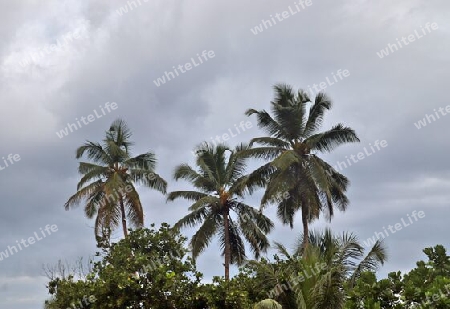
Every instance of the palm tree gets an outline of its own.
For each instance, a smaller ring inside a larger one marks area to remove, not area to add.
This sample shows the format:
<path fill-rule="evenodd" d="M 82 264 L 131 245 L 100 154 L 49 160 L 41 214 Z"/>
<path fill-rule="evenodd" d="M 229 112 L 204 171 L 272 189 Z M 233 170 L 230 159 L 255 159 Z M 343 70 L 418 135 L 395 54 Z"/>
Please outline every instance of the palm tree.
<path fill-rule="evenodd" d="M 172 201 L 178 198 L 182 198 L 194 202 L 189 208 L 190 213 L 176 223 L 175 228 L 201 225 L 190 241 L 190 245 L 194 260 L 208 246 L 213 236 L 219 234 L 220 243 L 225 261 L 225 279 L 229 281 L 229 264 L 242 264 L 246 257 L 246 253 L 243 238 L 248 242 L 256 258 L 270 246 L 266 234 L 270 232 L 274 225 L 271 220 L 256 209 L 246 204 L 242 201 L 245 179 L 245 159 L 237 155 L 241 151 L 249 148 L 245 145 L 241 145 L 232 150 L 224 145 L 218 145 L 214 147 L 204 142 L 196 151 L 197 155 L 196 160 L 197 170 L 186 164 L 179 165 L 175 170 L 174 176 L 176 180 L 183 179 L 191 182 L 197 191 L 174 191 L 169 194 L 167 200 Z M 233 218 L 232 213 L 236 214 Z"/>
<path fill-rule="evenodd" d="M 250 146 L 257 144 L 261 146 L 244 151 L 243 155 L 257 158 L 261 158 L 271 161 L 252 173 L 249 178 L 248 185 L 250 191 L 257 186 L 265 186 L 266 190 L 261 202 L 261 208 L 270 203 L 278 203 L 277 214 L 284 224 L 289 224 L 292 229 L 295 212 L 301 209 L 304 239 L 303 246 L 308 245 L 309 223 L 318 218 L 321 212 L 325 212 L 327 219 L 331 220 L 336 206 L 340 211 L 345 211 L 349 202 L 345 193 L 349 183 L 348 179 L 334 169 L 316 154 L 324 152 L 330 152 L 338 146 L 347 143 L 360 142 L 353 129 L 338 123 L 326 132 L 317 132 L 321 126 L 325 111 L 330 109 L 332 105 L 330 99 L 323 93 L 318 93 L 307 114 L 307 104 L 311 101 L 307 94 L 300 89 L 296 94 L 289 85 L 280 84 L 274 86 L 275 92 L 275 99 L 271 103 L 271 109 L 273 117 L 265 110 L 259 111 L 252 109 L 246 111 L 247 116 L 256 114 L 259 127 L 265 130 L 269 136 L 251 139 Z M 286 197 L 280 200 L 281 193 Z"/>
<path fill-rule="evenodd" d="M 311 305 L 315 303 L 315 308 L 320 309 L 338 309 L 343 308 L 346 298 L 344 287 L 347 283 L 351 289 L 355 284 L 357 279 L 365 272 L 374 272 L 387 261 L 387 254 L 386 249 L 382 241 L 377 240 L 367 253 L 355 234 L 345 232 L 340 235 L 333 235 L 330 229 L 327 228 L 323 233 L 318 232 L 309 234 L 309 239 L 311 246 L 311 252 L 306 252 L 303 256 L 315 255 L 325 268 L 324 276 L 319 276 L 317 281 L 312 291 L 303 290 L 303 298 L 306 299 L 311 292 Z M 303 245 L 298 240 L 298 244 L 291 259 L 299 261 L 298 257 L 302 256 Z M 307 259 L 303 258 L 303 264 L 299 263 L 297 267 L 304 267 L 305 261 L 307 264 Z M 281 243 L 276 246 L 283 250 Z M 292 274 L 293 269 L 289 270 Z"/>
<path fill-rule="evenodd" d="M 66 210 L 79 205 L 82 200 L 87 200 L 84 209 L 86 217 L 91 219 L 96 215 L 95 226 L 95 234 L 99 243 L 101 239 L 109 241 L 110 233 L 121 224 L 125 238 L 128 234 L 127 225 L 127 218 L 134 227 L 142 227 L 144 219 L 144 214 L 139 195 L 134 184 L 140 184 L 166 194 L 167 182 L 154 172 L 156 161 L 155 155 L 151 151 L 131 158 L 130 149 L 133 143 L 129 140 L 132 134 L 126 123 L 122 119 L 117 119 L 111 125 L 102 144 L 88 141 L 77 149 L 75 158 L 80 159 L 85 153 L 91 162 L 80 162 L 78 170 L 82 177 L 77 186 L 77 191 L 64 205 Z"/>
<path fill-rule="evenodd" d="M 351 233 L 342 233 L 342 235 L 333 235 L 328 228 L 323 233 L 311 232 L 308 237 L 310 242 L 308 247 L 304 250 L 303 243 L 303 236 L 301 236 L 291 255 L 281 243 L 274 243 L 280 255 L 276 264 L 252 261 L 250 265 L 254 268 L 263 286 L 257 288 L 265 289 L 270 291 L 270 297 L 274 298 L 282 304 L 284 308 L 342 309 L 346 298 L 344 286 L 348 285 L 350 289 L 363 272 L 375 272 L 387 260 L 386 249 L 381 241 L 376 242 L 366 255 L 363 247 L 355 235 Z"/>

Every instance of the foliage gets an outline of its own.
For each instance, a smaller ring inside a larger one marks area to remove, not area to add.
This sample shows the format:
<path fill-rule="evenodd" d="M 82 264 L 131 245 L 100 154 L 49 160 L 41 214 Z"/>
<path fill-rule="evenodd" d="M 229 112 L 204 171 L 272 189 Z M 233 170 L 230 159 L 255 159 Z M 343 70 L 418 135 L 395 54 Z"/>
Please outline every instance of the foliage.
<path fill-rule="evenodd" d="M 166 194 L 167 182 L 155 173 L 156 157 L 151 151 L 134 157 L 131 153 L 131 131 L 122 119 L 113 122 L 102 143 L 87 142 L 76 150 L 76 159 L 86 157 L 91 162 L 80 162 L 78 170 L 82 176 L 77 186 L 77 191 L 65 204 L 66 211 L 85 201 L 85 216 L 95 219 L 95 234 L 101 252 L 85 274 L 83 267 L 79 273 L 65 274 L 65 267 L 48 268 L 49 282 L 47 287 L 51 298 L 45 302 L 45 309 L 75 308 L 110 309 L 267 309 L 349 309 L 450 308 L 450 258 L 442 245 L 423 249 L 428 261 L 420 261 L 410 273 L 391 272 L 386 279 L 377 280 L 375 272 L 386 260 L 386 251 L 382 242 L 377 241 L 367 253 L 354 234 L 333 235 L 328 228 L 322 233 L 309 232 L 309 224 L 323 213 L 330 221 L 335 209 L 345 211 L 350 201 L 345 195 L 350 181 L 318 156 L 346 143 L 360 142 L 354 130 L 339 123 L 326 132 L 319 132 L 326 111 L 331 109 L 331 100 L 320 92 L 313 101 L 300 89 L 296 94 L 289 85 L 275 85 L 275 97 L 271 104 L 271 113 L 249 109 L 247 115 L 256 115 L 259 127 L 266 131 L 267 136 L 252 139 L 249 145 L 243 144 L 233 148 L 205 143 L 197 147 L 195 168 L 183 163 L 175 169 L 174 178 L 189 181 L 196 191 L 173 191 L 167 197 L 168 202 L 180 198 L 190 201 L 189 214 L 179 220 L 173 228 L 164 223 L 158 228 L 143 229 L 144 213 L 135 185 L 140 184 Z M 261 212 L 269 204 L 277 204 L 277 216 L 292 228 L 295 214 L 301 209 L 303 233 L 291 254 L 281 243 L 274 243 L 278 253 L 270 260 L 261 256 L 270 246 L 267 236 L 275 224 Z M 208 246 L 214 236 L 218 236 L 225 262 L 225 277 L 213 277 L 212 283 L 202 283 L 202 274 L 196 271 L 195 260 Z M 261 187 L 265 188 L 259 210 L 244 203 L 244 196 Z M 190 257 L 179 228 L 201 225 L 189 243 Z M 250 174 L 246 174 L 246 159 L 253 157 L 269 161 Z M 110 245 L 111 232 L 121 226 L 125 237 L 117 243 Z M 229 264 L 241 265 L 238 275 L 229 279 Z M 246 242 L 257 260 L 247 260 Z M 128 223 L 137 229 L 128 233 Z M 62 271 L 60 276 L 53 276 L 58 269 Z"/>
<path fill-rule="evenodd" d="M 280 302 L 284 308 L 299 308 L 303 309 L 310 308 L 324 309 L 329 308 L 338 309 L 344 306 L 346 295 L 343 288 L 345 284 L 352 285 L 354 281 L 360 278 L 362 272 L 369 271 L 375 271 L 379 265 L 383 264 L 386 259 L 385 249 L 381 243 L 377 242 L 365 256 L 363 248 L 353 234 L 345 233 L 341 235 L 334 235 L 327 229 L 322 233 L 310 233 L 309 238 L 310 245 L 303 251 L 302 241 L 299 241 L 291 255 L 282 244 L 276 244 L 280 255 L 275 255 L 275 261 L 271 263 L 264 259 L 260 262 L 254 261 L 249 264 L 259 279 L 258 289 L 268 290 L 268 296 Z"/>
<path fill-rule="evenodd" d="M 345 287 L 348 296 L 345 309 L 379 309 L 383 308 L 396 309 L 402 309 L 406 307 L 400 302 L 399 296 L 402 290 L 403 283 L 400 272 L 393 272 L 389 274 L 387 279 L 383 279 L 378 282 L 374 272 L 370 272 L 363 272 L 353 287 L 346 283 Z"/>
<path fill-rule="evenodd" d="M 246 260 L 246 249 L 244 243 L 245 238 L 256 258 L 270 246 L 266 235 L 273 227 L 272 221 L 256 209 L 244 203 L 242 199 L 243 195 L 243 185 L 247 178 L 245 174 L 245 159 L 239 156 L 239 152 L 249 148 L 245 145 L 241 145 L 232 150 L 224 145 L 212 146 L 204 143 L 197 150 L 196 164 L 197 170 L 186 164 L 182 164 L 175 169 L 174 178 L 188 180 L 199 191 L 175 191 L 168 194 L 168 202 L 179 198 L 183 198 L 193 203 L 189 208 L 190 213 L 176 223 L 177 228 L 201 225 L 190 241 L 193 257 L 196 258 L 209 244 L 212 238 L 218 234 L 223 256 L 225 257 L 225 279 L 229 280 L 229 264 L 236 264 L 240 265 Z"/>
<path fill-rule="evenodd" d="M 402 276 L 400 272 L 393 272 L 389 273 L 388 278 L 377 281 L 374 273 L 364 273 L 357 281 L 354 287 L 346 286 L 349 296 L 345 309 L 398 309 L 400 308 L 441 309 L 450 307 L 450 258 L 447 254 L 445 249 L 441 244 L 434 247 L 426 248 L 423 250 L 429 261 L 419 261 L 414 269 Z"/>
<path fill-rule="evenodd" d="M 212 284 L 201 283 L 202 276 L 196 269 L 184 245 L 185 238 L 164 223 L 159 229 L 139 229 L 131 232 L 127 238 L 105 249 L 89 274 L 82 280 L 73 275 L 63 278 L 55 278 L 48 283 L 48 290 L 53 297 L 45 303 L 47 309 L 66 308 L 83 302 L 83 308 L 119 308 L 160 309 L 164 308 L 193 309 L 252 309 L 258 303 L 268 298 L 275 300 L 285 309 L 353 309 L 448 308 L 450 296 L 449 256 L 442 245 L 424 249 L 428 262 L 419 261 L 416 268 L 402 276 L 400 272 L 391 272 L 386 279 L 376 280 L 375 271 L 386 259 L 383 244 L 376 245 L 365 253 L 353 234 L 334 235 L 329 231 L 309 234 L 310 244 L 306 250 L 302 250 L 302 236 L 291 254 L 280 244 L 276 244 L 278 251 L 272 262 L 264 258 L 258 261 L 249 261 L 241 267 L 239 273 L 228 281 L 221 277 L 214 277 Z"/>
<path fill-rule="evenodd" d="M 404 301 L 409 305 L 420 305 L 424 308 L 433 308 L 438 309 L 450 307 L 450 256 L 448 256 L 445 248 L 441 244 L 434 247 L 425 248 L 423 251 L 428 258 L 428 262 L 422 261 L 417 262 L 417 266 L 407 274 L 405 274 L 403 282 L 403 290 Z"/>
<path fill-rule="evenodd" d="M 272 116 L 264 110 L 259 111 L 252 109 L 247 110 L 246 115 L 256 115 L 259 127 L 266 131 L 269 136 L 252 139 L 250 145 L 256 144 L 260 146 L 243 151 L 242 155 L 247 157 L 262 158 L 271 161 L 253 172 L 250 176 L 247 183 L 250 192 L 256 187 L 265 186 L 265 193 L 260 203 L 264 206 L 272 202 L 277 204 L 277 215 L 284 224 L 289 224 L 292 229 L 295 212 L 301 209 L 304 239 L 304 247 L 308 242 L 308 224 L 319 217 L 322 211 L 329 220 L 333 216 L 335 207 L 344 212 L 349 202 L 345 193 L 349 184 L 349 180 L 320 158 L 317 154 L 329 152 L 341 145 L 348 143 L 360 142 L 354 130 L 341 124 L 337 124 L 327 131 L 323 132 L 318 132 L 322 124 L 325 111 L 331 109 L 331 100 L 323 93 L 319 93 L 312 102 L 307 94 L 300 89 L 296 94 L 290 86 L 284 84 L 274 85 L 275 98 L 271 103 Z M 313 103 L 306 112 L 309 103 Z M 279 196 L 287 196 L 281 200 Z"/>
<path fill-rule="evenodd" d="M 202 294 L 207 301 L 207 304 L 210 309 L 221 309 L 225 308 L 240 309 L 252 309 L 252 303 L 249 298 L 249 294 L 247 290 L 243 287 L 242 282 L 243 277 L 237 278 L 233 278 L 228 281 L 221 277 L 213 277 L 213 283 L 209 284 L 205 284 L 202 288 Z"/>
<path fill-rule="evenodd" d="M 282 309 L 282 306 L 275 301 L 271 299 L 265 299 L 258 303 L 254 306 L 254 309 Z"/>
<path fill-rule="evenodd" d="M 49 285 L 49 291 L 53 296 L 48 308 L 65 308 L 85 295 L 95 295 L 96 301 L 90 308 L 147 308 L 158 309 L 167 308 L 192 309 L 197 305 L 196 292 L 202 276 L 195 268 L 190 257 L 186 257 L 187 252 L 183 245 L 185 238 L 164 223 L 158 230 L 153 229 L 140 229 L 133 231 L 125 238 L 104 251 L 101 261 L 97 262 L 85 281 L 70 278 L 66 280 L 54 279 Z"/>
<path fill-rule="evenodd" d="M 130 140 L 131 131 L 123 120 L 119 119 L 112 123 L 102 144 L 88 141 L 77 149 L 76 154 L 77 160 L 85 155 L 92 162 L 80 162 L 78 170 L 82 177 L 77 186 L 77 192 L 69 198 L 65 205 L 66 210 L 79 205 L 82 200 L 87 200 L 84 209 L 86 217 L 91 218 L 96 217 L 95 224 L 95 234 L 100 245 L 109 245 L 110 232 L 122 224 L 124 236 L 128 234 L 127 223 L 127 217 L 132 225 L 139 227 L 143 226 L 144 215 L 143 210 L 135 184 L 141 184 L 166 194 L 167 182 L 154 172 L 156 161 L 155 155 L 149 152 L 132 157 L 129 150 L 133 144 Z"/>

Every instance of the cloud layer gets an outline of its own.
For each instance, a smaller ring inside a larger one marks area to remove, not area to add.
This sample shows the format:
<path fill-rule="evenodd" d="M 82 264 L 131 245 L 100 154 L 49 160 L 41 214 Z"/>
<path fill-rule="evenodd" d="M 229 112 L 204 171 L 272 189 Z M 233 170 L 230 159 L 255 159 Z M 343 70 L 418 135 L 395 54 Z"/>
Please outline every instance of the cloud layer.
<path fill-rule="evenodd" d="M 349 70 L 349 76 L 332 85 L 327 84 L 325 91 L 335 104 L 323 123 L 325 129 L 340 121 L 355 129 L 362 143 L 343 147 L 324 157 L 333 165 L 379 140 L 386 140 L 388 146 L 342 171 L 353 181 L 349 193 L 351 205 L 346 213 L 338 213 L 330 224 L 323 221 L 313 224 L 313 229 L 330 225 L 336 232 L 353 231 L 363 240 L 405 218 L 415 210 L 424 212 L 426 217 L 386 238 L 390 259 L 379 274 L 412 268 L 416 260 L 423 258 L 421 248 L 441 243 L 448 247 L 448 205 L 450 198 L 450 170 L 446 162 L 450 148 L 446 138 L 450 117 L 442 115 L 419 130 L 414 124 L 450 104 L 445 91 L 448 78 L 449 48 L 448 1 L 382 0 L 312 1 L 312 5 L 255 35 L 250 29 L 296 5 L 292 1 L 284 0 L 275 2 L 241 1 L 214 2 L 205 0 L 107 1 L 90 2 L 77 0 L 36 2 L 26 0 L 3 4 L 0 14 L 2 40 L 0 44 L 0 99 L 3 118 L 0 124 L 1 158 L 19 153 L 21 160 L 0 171 L 0 192 L 2 199 L 0 251 L 50 224 L 57 224 L 58 232 L 0 262 L 0 308 L 23 309 L 40 307 L 47 296 L 42 264 L 55 264 L 58 259 L 73 261 L 80 256 L 86 257 L 94 253 L 93 221 L 84 218 L 82 208 L 64 212 L 63 203 L 75 192 L 78 179 L 74 150 L 86 140 L 99 141 L 109 124 L 117 117 L 125 118 L 134 133 L 135 153 L 153 150 L 158 158 L 157 171 L 169 181 L 169 190 L 186 188 L 186 184 L 171 181 L 175 165 L 193 161 L 191 151 L 195 145 L 228 132 L 242 121 L 252 121 L 252 128 L 229 140 L 232 145 L 264 134 L 256 126 L 256 120 L 243 115 L 247 108 L 268 109 L 274 83 L 285 82 L 303 90 L 331 79 L 338 70 Z M 166 203 L 163 195 L 147 190 L 140 190 L 146 213 L 146 223 L 175 222 L 188 211 L 186 202 Z M 158 87 L 152 81 L 179 65 L 187 63 L 204 51 L 214 50 L 215 57 Z M 55 132 L 103 107 L 106 102 L 116 102 L 119 107 L 60 139 Z M 434 21 L 438 29 L 381 59 L 376 53 Z M 198 266 L 207 279 L 223 273 L 222 262 L 215 247 L 211 247 L 200 257 Z M 277 229 L 270 237 L 289 246 L 295 241 L 301 229 L 298 219 L 293 231 L 277 222 Z M 247 200 L 258 207 L 260 192 Z M 268 214 L 275 218 L 274 208 L 268 208 Z"/>

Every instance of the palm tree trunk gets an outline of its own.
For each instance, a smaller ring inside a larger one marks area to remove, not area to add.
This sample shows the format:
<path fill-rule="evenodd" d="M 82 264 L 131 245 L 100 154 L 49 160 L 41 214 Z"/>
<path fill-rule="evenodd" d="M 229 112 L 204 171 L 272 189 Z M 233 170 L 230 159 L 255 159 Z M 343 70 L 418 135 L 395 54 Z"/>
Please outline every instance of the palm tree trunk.
<path fill-rule="evenodd" d="M 229 282 L 229 272 L 230 260 L 231 250 L 230 245 L 229 226 L 229 210 L 227 209 L 224 214 L 224 219 L 225 239 L 225 266 L 225 280 Z"/>
<path fill-rule="evenodd" d="M 119 196 L 120 200 L 121 213 L 122 219 L 122 224 L 124 235 L 124 237 L 127 237 L 128 235 L 127 224 L 126 220 L 126 216 L 124 204 L 122 195 Z"/>
<path fill-rule="evenodd" d="M 309 232 L 308 219 L 309 215 L 308 211 L 308 207 L 305 200 L 302 198 L 302 214 L 303 234 L 303 241 L 302 245 L 303 251 L 305 251 L 309 243 Z"/>

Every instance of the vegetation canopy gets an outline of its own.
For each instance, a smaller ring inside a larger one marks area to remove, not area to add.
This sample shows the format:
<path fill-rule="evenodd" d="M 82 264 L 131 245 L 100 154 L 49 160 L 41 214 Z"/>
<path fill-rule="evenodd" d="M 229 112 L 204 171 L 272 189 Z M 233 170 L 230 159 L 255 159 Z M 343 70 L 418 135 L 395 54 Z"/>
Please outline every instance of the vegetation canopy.
<path fill-rule="evenodd" d="M 68 273 L 58 264 L 60 272 L 48 271 L 49 282 L 47 286 L 50 297 L 45 303 L 45 309 L 73 308 L 172 309 L 355 309 L 450 308 L 450 258 L 442 245 L 423 249 L 428 261 L 420 261 L 409 273 L 391 272 L 386 279 L 377 280 L 376 272 L 387 260 L 386 245 L 381 241 L 374 241 L 372 248 L 365 248 L 353 232 L 334 234 L 328 227 L 322 231 L 310 231 L 309 224 L 322 216 L 331 221 L 336 209 L 344 212 L 350 203 L 347 194 L 350 181 L 320 157 L 344 144 L 360 142 L 354 129 L 339 123 L 321 132 L 325 113 L 332 108 L 331 100 L 323 93 L 318 93 L 312 101 L 303 90 L 294 91 L 290 85 L 276 84 L 269 111 L 248 109 L 246 116 L 256 116 L 258 125 L 266 134 L 233 147 L 225 144 L 212 145 L 205 142 L 196 147 L 194 164 L 182 163 L 173 170 L 174 181 L 185 181 L 186 189 L 167 192 L 168 184 L 156 171 L 156 155 L 150 151 L 137 155 L 132 154 L 131 131 L 123 120 L 118 119 L 112 123 L 101 143 L 87 141 L 76 150 L 76 158 L 86 160 L 79 163 L 78 170 L 81 176 L 76 191 L 64 205 L 66 211 L 83 203 L 86 217 L 95 220 L 94 230 L 99 250 L 87 269 L 76 267 Z M 137 190 L 137 184 L 158 191 L 166 197 L 166 202 L 179 202 L 175 207 L 182 206 L 186 213 L 172 226 L 163 222 L 158 229 L 153 222 L 148 229 L 144 227 L 144 209 Z M 268 236 L 275 226 L 272 220 L 263 213 L 271 203 L 276 205 L 276 216 L 292 229 L 296 213 L 301 212 L 302 232 L 289 250 L 280 242 L 271 242 Z M 213 239 L 218 241 L 225 274 L 205 281 L 195 265 L 197 259 L 211 244 Z M 111 244 L 111 233 L 122 228 L 123 238 Z M 246 166 L 257 158 L 264 162 L 249 173 Z M 259 205 L 249 201 L 259 188 L 263 192 Z M 182 236 L 181 231 L 187 228 L 195 229 L 191 237 Z M 239 266 L 236 276 L 230 276 L 230 265 Z M 270 247 L 276 252 L 271 258 L 267 255 Z"/>

